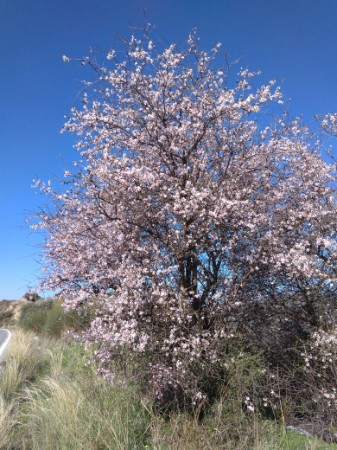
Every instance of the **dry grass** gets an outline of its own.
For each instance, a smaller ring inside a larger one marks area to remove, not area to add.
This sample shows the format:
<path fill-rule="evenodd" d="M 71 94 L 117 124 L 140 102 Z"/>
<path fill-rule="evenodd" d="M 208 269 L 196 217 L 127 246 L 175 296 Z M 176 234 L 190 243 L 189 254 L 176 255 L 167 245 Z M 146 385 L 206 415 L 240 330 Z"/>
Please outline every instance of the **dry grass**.
<path fill-rule="evenodd" d="M 24 305 L 28 303 L 28 301 L 24 299 L 18 301 L 16 300 L 4 301 L 0 301 L 0 328 L 12 328 L 16 326 L 19 322 L 21 314 L 21 311 Z"/>
<path fill-rule="evenodd" d="M 10 448 L 13 441 L 13 436 L 14 428 L 17 424 L 15 411 L 16 403 L 13 401 L 6 401 L 0 393 L 0 448 L 5 449 Z"/>
<path fill-rule="evenodd" d="M 138 448 L 138 444 L 147 441 L 150 421 L 148 412 L 142 404 L 136 389 L 131 387 L 115 388 L 94 376 L 93 372 L 85 368 L 83 350 L 80 346 L 72 347 L 17 330 L 13 334 L 6 363 L 0 378 L 0 449 L 60 449 L 73 450 L 119 449 Z"/>
<path fill-rule="evenodd" d="M 23 426 L 21 430 L 20 445 L 29 443 L 29 448 L 33 450 L 58 448 L 71 450 L 84 449 L 88 450 L 101 449 L 114 449 L 143 448 L 146 442 L 148 422 L 147 414 L 140 404 L 132 398 L 132 394 L 122 396 L 111 387 L 103 386 L 89 386 L 63 379 L 55 380 L 51 378 L 45 378 L 39 387 L 26 389 L 24 395 L 25 407 L 20 416 Z"/>
<path fill-rule="evenodd" d="M 226 449 L 230 450 L 319 449 L 335 448 L 293 433 L 284 433 L 273 421 L 262 421 L 255 413 L 247 415 L 237 403 L 238 398 L 234 391 L 215 404 L 201 422 L 195 418 L 182 413 L 164 417 L 156 415 L 135 386 L 121 382 L 111 385 L 96 377 L 85 365 L 86 356 L 81 345 L 69 346 L 17 330 L 13 335 L 6 366 L 2 371 L 0 379 L 0 449 L 17 450 L 105 450 L 149 449 L 154 450 L 209 450 Z"/>
<path fill-rule="evenodd" d="M 10 399 L 24 385 L 35 380 L 49 363 L 49 356 L 47 352 L 51 343 L 46 339 L 40 339 L 31 333 L 26 333 L 17 329 L 12 335 L 9 345 L 8 355 L 6 359 L 5 368 L 2 372 L 0 378 L 0 392 L 5 399 Z"/>

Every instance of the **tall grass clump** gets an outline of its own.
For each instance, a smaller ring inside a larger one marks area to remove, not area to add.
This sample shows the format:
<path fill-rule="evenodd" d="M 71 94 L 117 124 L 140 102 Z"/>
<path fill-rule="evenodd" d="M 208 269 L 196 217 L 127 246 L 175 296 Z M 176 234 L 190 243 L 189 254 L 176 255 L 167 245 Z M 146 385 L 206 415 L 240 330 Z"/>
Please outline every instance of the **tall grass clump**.
<path fill-rule="evenodd" d="M 22 435 L 18 442 L 29 442 L 29 448 L 33 449 L 50 448 L 73 449 L 128 449 L 143 448 L 149 440 L 149 424 L 150 416 L 137 395 L 136 390 L 131 388 L 117 389 L 104 383 L 89 381 L 70 380 L 65 377 L 60 377 L 56 379 L 50 377 L 44 379 L 38 387 L 26 389 L 23 395 L 25 406 L 20 416 L 24 425 L 21 430 Z"/>
<path fill-rule="evenodd" d="M 93 370 L 87 365 L 88 355 L 81 345 L 70 345 L 18 330 L 14 332 L 6 362 L 0 376 L 0 449 L 89 449 L 123 449 L 143 447 L 148 442 L 151 416 L 148 408 L 143 401 L 134 385 L 119 382 L 113 385 L 96 376 Z"/>
<path fill-rule="evenodd" d="M 15 410 L 15 401 L 6 401 L 0 392 L 0 449 L 10 449 L 14 439 L 13 436 L 14 432 L 14 428 L 17 424 Z"/>
<path fill-rule="evenodd" d="M 125 361 L 125 370 L 117 369 L 113 380 L 109 382 L 98 376 L 94 367 L 87 363 L 94 349 L 86 349 L 79 343 L 71 344 L 18 330 L 14 332 L 6 362 L 0 376 L 0 449 L 36 450 L 47 449 L 73 450 L 138 449 L 164 450 L 177 449 L 203 450 L 210 449 L 253 449 L 257 450 L 274 449 L 320 448 L 317 442 L 293 433 L 287 433 L 274 420 L 265 420 L 258 407 L 261 386 L 265 381 L 261 356 L 253 356 L 241 352 L 228 361 L 226 375 L 220 397 L 200 413 L 172 412 L 160 415 L 147 395 L 140 388 L 132 367 L 133 361 Z"/>
<path fill-rule="evenodd" d="M 25 388 L 38 380 L 48 370 L 49 364 L 49 357 L 50 341 L 46 338 L 39 339 L 32 333 L 23 332 L 22 330 L 15 330 L 12 334 L 5 360 L 2 364 L 0 375 L 0 449 L 12 449 L 15 441 L 15 435 L 20 423 L 18 417 L 18 413 L 22 404 L 21 393 Z"/>
<path fill-rule="evenodd" d="M 5 369 L 1 371 L 0 378 L 0 391 L 3 398 L 8 400 L 12 398 L 18 391 L 22 387 L 37 380 L 45 371 L 49 370 L 49 357 L 48 352 L 50 348 L 50 343 L 48 339 L 44 338 L 39 339 L 32 333 L 16 330 L 12 335 L 9 346 L 9 353 L 6 359 L 5 365 Z"/>

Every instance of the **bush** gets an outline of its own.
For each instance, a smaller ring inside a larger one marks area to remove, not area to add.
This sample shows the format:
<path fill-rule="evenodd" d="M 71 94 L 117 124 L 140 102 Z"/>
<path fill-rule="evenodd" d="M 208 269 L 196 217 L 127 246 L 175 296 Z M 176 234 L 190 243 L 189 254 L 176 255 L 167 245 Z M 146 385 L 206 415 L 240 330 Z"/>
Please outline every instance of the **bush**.
<path fill-rule="evenodd" d="M 310 340 L 303 345 L 301 355 L 301 363 L 293 375 L 292 384 L 295 388 L 293 393 L 293 397 L 296 403 L 296 409 L 297 415 L 311 424 L 311 431 L 318 435 L 332 441 L 337 442 L 337 329 L 335 328 L 329 331 L 319 330 L 313 333 Z"/>
<path fill-rule="evenodd" d="M 23 306 L 21 313 L 19 324 L 21 328 L 28 331 L 32 331 L 38 334 L 43 334 L 50 337 L 59 338 L 63 332 L 70 329 L 75 331 L 79 331 L 88 327 L 91 319 L 91 310 L 86 310 L 82 313 L 75 311 L 64 312 L 61 300 L 49 299 L 47 300 L 41 300 L 35 303 L 28 303 Z"/>
<path fill-rule="evenodd" d="M 31 291 L 27 292 L 23 295 L 23 298 L 29 301 L 34 302 L 35 302 L 41 299 L 41 297 L 35 292 L 29 292 Z"/>
<path fill-rule="evenodd" d="M 42 333 L 46 324 L 48 315 L 48 311 L 53 307 L 54 302 L 51 300 L 44 300 L 36 303 L 29 303 L 25 304 L 22 308 L 21 313 L 19 324 L 23 329 L 28 331 L 32 331 L 36 333 Z"/>

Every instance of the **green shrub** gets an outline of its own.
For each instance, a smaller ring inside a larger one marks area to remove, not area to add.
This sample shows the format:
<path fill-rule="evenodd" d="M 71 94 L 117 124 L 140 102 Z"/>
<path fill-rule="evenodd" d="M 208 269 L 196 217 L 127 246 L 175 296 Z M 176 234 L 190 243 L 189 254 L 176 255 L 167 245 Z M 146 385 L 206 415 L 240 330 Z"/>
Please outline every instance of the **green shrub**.
<path fill-rule="evenodd" d="M 44 300 L 34 303 L 29 303 L 25 304 L 22 308 L 21 313 L 19 324 L 24 330 L 28 330 L 37 333 L 42 333 L 46 324 L 48 312 L 53 306 L 54 301 L 50 300 Z"/>
<path fill-rule="evenodd" d="M 53 303 L 51 308 L 47 311 L 45 323 L 43 329 L 43 333 L 51 337 L 57 338 L 60 337 L 65 326 L 64 318 L 65 314 L 62 306 L 58 303 Z"/>
<path fill-rule="evenodd" d="M 82 331 L 90 326 L 95 310 L 93 306 L 89 306 L 81 310 L 83 311 L 80 312 L 76 310 L 70 310 L 64 313 L 64 324 L 67 329 L 71 329 L 77 331 Z"/>
<path fill-rule="evenodd" d="M 19 326 L 25 330 L 34 332 L 37 334 L 43 334 L 53 338 L 60 338 L 63 332 L 70 329 L 76 331 L 80 331 L 88 327 L 89 327 L 92 317 L 93 311 L 89 308 L 81 313 L 73 310 L 65 312 L 62 306 L 61 300 L 49 299 L 47 300 L 41 300 L 34 303 L 27 303 L 22 308 L 19 324 Z"/>

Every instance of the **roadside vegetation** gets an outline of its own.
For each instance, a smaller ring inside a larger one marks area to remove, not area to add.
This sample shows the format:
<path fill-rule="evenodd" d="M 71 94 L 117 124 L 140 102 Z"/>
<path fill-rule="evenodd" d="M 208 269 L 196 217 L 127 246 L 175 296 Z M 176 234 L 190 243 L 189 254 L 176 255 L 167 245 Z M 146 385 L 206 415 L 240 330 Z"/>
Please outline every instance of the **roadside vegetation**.
<path fill-rule="evenodd" d="M 94 69 L 94 81 L 86 81 L 82 101 L 73 111 L 63 129 L 77 135 L 78 161 L 56 182 L 35 180 L 35 186 L 45 197 L 48 203 L 31 216 L 32 227 L 43 232 L 45 240 L 41 257 L 43 273 L 40 290 L 61 292 L 65 299 L 43 301 L 31 292 L 27 293 L 17 333 L 3 375 L 2 403 L 6 421 L 3 447 L 15 449 L 226 449 L 276 449 L 337 448 L 337 334 L 336 323 L 337 259 L 336 230 L 337 198 L 335 162 L 322 157 L 326 146 L 302 122 L 281 109 L 285 97 L 273 79 L 261 85 L 257 73 L 241 68 L 233 75 L 219 43 L 208 51 L 202 50 L 195 31 L 191 32 L 184 47 L 153 42 L 149 25 L 142 35 L 119 40 L 103 62 L 92 56 L 80 60 L 83 67 Z M 337 113 L 316 118 L 323 132 L 337 136 Z M 318 437 L 321 441 L 290 431 L 288 427 Z"/>
<path fill-rule="evenodd" d="M 94 345 L 86 349 L 67 332 L 76 324 L 76 330 L 87 327 L 88 318 L 69 316 L 63 310 L 60 300 L 50 300 L 24 305 L 19 325 L 14 332 L 0 379 L 0 449 L 75 449 L 151 449 L 156 450 L 183 449 L 197 450 L 212 449 L 314 449 L 337 448 L 337 446 L 287 430 L 284 418 L 279 412 L 292 407 L 290 397 L 288 404 L 285 397 L 277 399 L 282 406 L 263 414 L 257 406 L 257 398 L 264 388 L 266 370 L 261 355 L 238 354 L 236 348 L 228 358 L 228 368 L 221 392 L 210 406 L 202 410 L 176 410 L 161 412 L 144 389 L 142 380 L 147 374 L 138 372 L 141 366 L 135 358 L 116 363 L 114 378 L 109 381 L 98 375 L 92 356 L 96 349 Z M 280 391 L 285 386 L 279 385 Z"/>
<path fill-rule="evenodd" d="M 60 338 L 63 333 L 70 329 L 73 331 L 80 331 L 88 327 L 92 316 L 92 311 L 88 309 L 80 314 L 77 311 L 73 310 L 66 312 L 62 306 L 62 300 L 49 299 L 45 300 L 41 299 L 40 301 L 23 304 L 22 311 L 19 321 L 19 325 L 23 330 L 27 330 L 53 338 Z"/>

